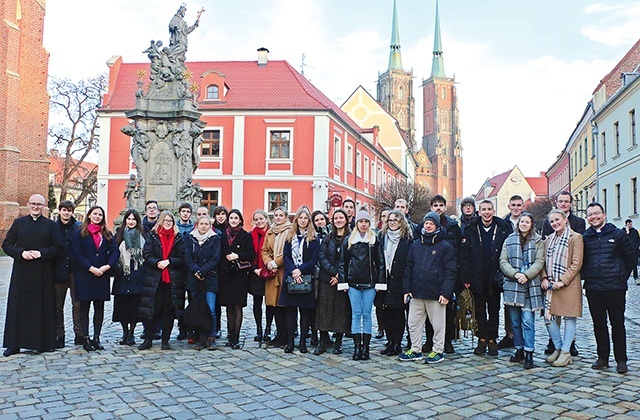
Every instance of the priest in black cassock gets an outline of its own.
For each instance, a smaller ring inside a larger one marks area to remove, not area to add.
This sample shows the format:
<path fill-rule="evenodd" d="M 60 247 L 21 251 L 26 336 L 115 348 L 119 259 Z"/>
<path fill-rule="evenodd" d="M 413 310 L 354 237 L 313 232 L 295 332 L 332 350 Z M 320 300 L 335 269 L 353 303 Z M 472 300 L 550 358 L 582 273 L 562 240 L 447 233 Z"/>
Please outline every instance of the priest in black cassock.
<path fill-rule="evenodd" d="M 21 348 L 31 349 L 38 352 L 53 351 L 55 347 L 56 334 L 55 295 L 53 280 L 53 266 L 54 258 L 61 248 L 62 241 L 55 223 L 41 214 L 46 201 L 42 195 L 36 194 L 29 198 L 29 215 L 16 219 L 9 230 L 2 246 L 5 253 L 14 259 L 8 295 L 6 319 L 4 333 L 4 356 L 10 356 L 19 352 Z"/>

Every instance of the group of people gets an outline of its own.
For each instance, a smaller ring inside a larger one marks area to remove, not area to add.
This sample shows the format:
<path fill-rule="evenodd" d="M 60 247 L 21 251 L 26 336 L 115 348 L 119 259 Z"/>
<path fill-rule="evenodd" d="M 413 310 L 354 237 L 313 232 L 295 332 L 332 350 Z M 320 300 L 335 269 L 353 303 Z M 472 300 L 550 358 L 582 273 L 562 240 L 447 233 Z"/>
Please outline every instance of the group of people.
<path fill-rule="evenodd" d="M 64 307 L 67 290 L 71 290 L 75 342 L 89 352 L 104 349 L 100 337 L 104 316 L 104 302 L 114 296 L 112 321 L 122 324 L 121 345 L 135 345 L 135 329 L 140 321 L 144 326 L 140 351 L 152 348 L 154 339 L 161 339 L 161 349 L 168 350 L 174 320 L 178 319 L 179 340 L 190 340 L 196 350 L 215 350 L 221 334 L 221 307 L 226 307 L 228 347 L 241 349 L 242 310 L 251 294 L 257 333 L 253 340 L 293 353 L 299 335 L 298 350 L 306 354 L 308 337 L 314 354 L 342 353 L 344 336 L 354 339 L 353 360 L 369 360 L 374 307 L 386 346 L 380 353 L 406 361 L 442 362 L 445 353 L 454 353 L 456 299 L 466 288 L 474 295 L 477 344 L 474 354 L 498 356 L 499 311 L 504 304 L 506 333 L 516 351 L 510 360 L 534 368 L 535 317 L 542 314 L 550 337 L 548 362 L 560 367 L 572 363 L 571 349 L 578 317 L 582 316 L 582 278 L 594 325 L 598 357 L 592 368 L 607 369 L 610 350 L 607 318 L 611 323 L 617 372 L 627 372 L 624 308 L 627 279 L 637 262 L 637 249 L 624 231 L 607 222 L 602 205 L 592 202 L 587 209 L 588 230 L 583 220 L 570 213 L 572 196 L 564 191 L 556 197 L 557 208 L 549 213 L 541 235 L 536 234 L 534 217 L 525 211 L 522 197 L 512 196 L 506 218 L 496 217 L 492 202 L 482 200 L 477 211 L 474 199 L 463 199 L 459 221 L 447 216 L 447 200 L 438 194 L 431 199 L 431 209 L 417 225 L 409 218 L 407 200 L 398 199 L 393 209 L 381 209 L 377 227 L 365 207 L 359 210 L 349 198 L 330 216 L 302 205 L 291 219 L 285 207 L 274 208 L 272 221 L 263 209 L 252 213 L 252 230 L 246 231 L 243 213 L 217 205 L 211 218 L 206 207 L 197 208 L 194 218 L 192 205 L 183 202 L 175 216 L 152 200 L 146 202 L 144 218 L 135 209 L 128 209 L 114 235 L 108 228 L 104 210 L 99 205 L 90 208 L 82 224 L 75 221 L 73 202 L 61 201 L 57 222 L 41 216 L 45 198 L 36 194 L 29 199 L 29 215 L 15 220 L 3 243 L 3 250 L 14 259 L 4 337 L 5 357 L 27 348 L 42 352 L 65 346 Z M 185 317 L 186 302 L 206 308 L 196 316 L 207 318 L 195 323 Z M 93 305 L 93 335 L 89 330 L 89 310 Z M 263 330 L 263 301 L 266 306 L 266 323 Z M 402 345 L 405 329 L 408 333 L 406 350 Z M 564 333 L 559 329 L 564 318 Z"/>

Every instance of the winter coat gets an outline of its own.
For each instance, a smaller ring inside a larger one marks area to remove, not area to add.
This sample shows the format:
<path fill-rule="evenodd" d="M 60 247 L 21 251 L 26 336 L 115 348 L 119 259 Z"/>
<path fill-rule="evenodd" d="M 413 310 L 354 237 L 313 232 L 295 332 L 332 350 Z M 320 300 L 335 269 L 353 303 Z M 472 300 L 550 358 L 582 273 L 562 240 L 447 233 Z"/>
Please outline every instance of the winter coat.
<path fill-rule="evenodd" d="M 143 288 L 139 312 L 140 318 L 148 321 L 153 320 L 155 308 L 155 297 L 156 291 L 161 281 L 162 270 L 157 267 L 157 263 L 162 260 L 162 248 L 160 240 L 158 236 L 155 232 L 150 232 L 147 236 L 143 251 L 146 267 L 146 271 Z M 185 284 L 184 245 L 184 239 L 181 235 L 177 234 L 168 258 L 170 263 L 166 270 L 169 270 L 171 282 L 172 299 L 177 318 L 181 318 L 184 307 Z"/>
<path fill-rule="evenodd" d="M 241 229 L 235 237 L 231 244 L 228 243 L 226 232 L 223 232 L 221 239 L 221 250 L 218 275 L 219 277 L 219 293 L 218 300 L 222 306 L 240 304 L 238 305 L 246 306 L 248 292 L 249 274 L 251 268 L 238 270 L 235 262 L 227 260 L 226 256 L 232 253 L 238 254 L 238 261 L 253 263 L 255 256 L 252 236 L 247 232 Z"/>
<path fill-rule="evenodd" d="M 220 235 L 215 234 L 207 239 L 201 246 L 197 239 L 191 235 L 185 235 L 185 264 L 187 268 L 187 273 L 185 283 L 186 290 L 192 291 L 201 290 L 208 292 L 218 293 L 218 274 L 217 270 L 221 252 L 221 242 Z M 194 275 L 197 273 L 205 279 L 201 281 Z"/>
<path fill-rule="evenodd" d="M 349 286 L 358 289 L 362 289 L 373 288 L 376 283 L 384 283 L 383 261 L 381 261 L 380 242 L 376 237 L 374 244 L 360 242 L 354 243 L 349 249 L 348 242 L 348 238 L 343 242 L 342 258 L 340 262 L 340 267 L 339 274 L 341 283 L 347 282 Z"/>
<path fill-rule="evenodd" d="M 54 277 L 54 283 L 63 283 L 69 281 L 72 270 L 71 258 L 70 257 L 71 240 L 74 234 L 79 228 L 79 224 L 74 217 L 72 217 L 65 225 L 59 218 L 55 223 L 59 230 L 62 243 L 62 247 L 53 263 Z"/>
<path fill-rule="evenodd" d="M 261 256 L 266 267 L 272 259 L 279 268 L 274 278 L 265 280 L 265 304 L 272 307 L 281 306 L 278 302 L 280 295 L 282 284 L 284 280 L 284 260 L 283 255 L 274 255 L 274 248 L 277 234 L 273 231 L 275 227 L 281 233 L 278 233 L 286 236 L 290 228 L 290 224 L 288 227 L 282 226 L 272 226 L 267 233 L 261 253 Z"/>
<path fill-rule="evenodd" d="M 348 235 L 343 238 L 339 243 L 333 234 L 327 234 L 320 244 L 318 254 L 318 263 L 320 270 L 318 281 L 318 294 L 316 310 L 316 326 L 318 330 L 325 331 L 332 331 L 340 333 L 346 333 L 350 331 L 351 323 L 351 304 L 347 293 L 337 290 L 337 285 L 331 286 L 330 281 L 331 277 L 338 276 L 341 257 L 342 255 L 342 244 L 347 241 Z"/>
<path fill-rule="evenodd" d="M 396 249 L 391 267 L 386 267 L 386 262 L 384 256 L 384 252 L 386 239 L 385 235 L 379 235 L 381 259 L 382 265 L 381 270 L 384 276 L 387 287 L 387 291 L 382 291 L 376 294 L 374 302 L 376 307 L 388 307 L 394 309 L 403 309 L 405 306 L 404 300 L 403 279 L 410 247 L 412 243 L 410 239 L 404 237 L 400 239 Z"/>
<path fill-rule="evenodd" d="M 117 267 L 114 267 L 114 279 L 111 293 L 114 295 L 124 295 L 141 294 L 143 287 L 146 270 L 146 268 L 143 260 L 137 270 L 134 268 L 133 259 L 130 263 L 131 272 L 127 275 L 123 273 L 120 261 Z M 120 250 L 121 241 L 118 249 Z"/>
<path fill-rule="evenodd" d="M 115 274 L 120 253 L 115 238 L 107 239 L 103 237 L 99 248 L 96 249 L 94 241 L 91 235 L 85 237 L 81 237 L 81 233 L 78 229 L 74 234 L 71 241 L 71 254 L 72 268 L 74 276 L 74 301 L 106 301 L 110 300 L 110 277 Z M 111 270 L 99 277 L 93 275 L 88 269 L 92 266 L 98 268 L 105 265 L 109 265 Z"/>
<path fill-rule="evenodd" d="M 578 233 L 572 231 L 569 236 L 568 249 L 568 264 L 567 271 L 562 275 L 560 279 L 552 279 L 555 281 L 562 281 L 565 286 L 552 292 L 553 294 L 551 302 L 550 312 L 552 315 L 574 317 L 582 317 L 582 295 L 580 271 L 583 264 L 583 237 Z M 542 279 L 551 275 L 551 273 L 546 266 L 541 273 Z M 545 257 L 550 242 L 550 238 L 545 239 Z M 543 297 L 546 292 L 543 291 Z"/>
<path fill-rule="evenodd" d="M 443 231 L 434 235 L 423 235 L 412 243 L 409 249 L 406 265 L 403 276 L 403 294 L 411 293 L 413 298 L 436 300 L 441 296 L 451 299 L 457 276 L 457 262 L 454 249 L 446 239 Z"/>
<path fill-rule="evenodd" d="M 318 259 L 319 242 L 317 238 L 309 242 L 305 239 L 303 247 L 303 261 L 300 266 L 296 266 L 292 257 L 292 245 L 290 241 L 286 241 L 284 245 L 284 277 L 285 281 L 290 276 L 292 271 L 297 268 L 301 271 L 303 275 L 312 275 L 312 283 L 311 292 L 302 294 L 289 294 L 287 290 L 287 285 L 283 284 L 279 301 L 281 305 L 285 306 L 307 308 L 316 308 L 315 294 L 316 286 L 313 276 Z"/>
<path fill-rule="evenodd" d="M 584 262 L 582 268 L 582 276 L 585 280 L 584 285 L 585 290 L 601 291 L 614 290 L 627 290 L 627 281 L 633 268 L 637 263 L 636 253 L 628 236 L 625 231 L 610 223 L 606 223 L 598 234 L 591 226 L 584 234 Z"/>
<path fill-rule="evenodd" d="M 460 283 L 459 288 L 466 283 L 470 284 L 472 293 L 482 295 L 490 293 L 494 284 L 501 283 L 503 274 L 499 271 L 499 261 L 504 241 L 511 232 L 511 225 L 506 223 L 503 219 L 497 217 L 493 217 L 493 222 L 496 226 L 495 237 L 492 243 L 490 261 L 484 262 L 489 265 L 490 278 L 482 278 L 483 252 L 479 229 L 483 229 L 481 216 L 469 221 L 469 226 L 465 229 L 463 242 L 460 251 L 460 274 L 458 277 Z"/>

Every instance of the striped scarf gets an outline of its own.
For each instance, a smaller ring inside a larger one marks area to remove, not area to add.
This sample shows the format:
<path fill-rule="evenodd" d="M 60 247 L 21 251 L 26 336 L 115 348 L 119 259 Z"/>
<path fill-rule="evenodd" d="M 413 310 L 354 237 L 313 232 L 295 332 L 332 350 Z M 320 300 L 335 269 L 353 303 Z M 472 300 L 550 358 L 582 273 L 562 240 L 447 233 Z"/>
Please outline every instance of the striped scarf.
<path fill-rule="evenodd" d="M 535 311 L 543 308 L 539 275 L 537 275 L 524 284 L 520 284 L 517 280 L 509 278 L 505 276 L 504 289 L 504 304 L 508 306 L 516 306 L 528 311 Z M 529 269 L 535 260 L 536 254 L 536 244 L 540 239 L 539 235 L 534 233 L 528 242 L 524 246 L 524 250 L 521 242 L 521 238 L 519 232 L 514 232 L 505 241 L 509 264 L 520 273 L 523 273 Z"/>
<path fill-rule="evenodd" d="M 553 290 L 552 286 L 554 282 L 559 281 L 562 275 L 567 271 L 568 261 L 568 251 L 569 237 L 571 232 L 571 228 L 568 222 L 565 230 L 559 237 L 556 232 L 550 234 L 548 241 L 548 246 L 546 252 L 546 270 L 549 277 L 549 287 L 546 292 L 545 301 L 545 319 L 549 321 L 553 320 L 550 310 Z"/>

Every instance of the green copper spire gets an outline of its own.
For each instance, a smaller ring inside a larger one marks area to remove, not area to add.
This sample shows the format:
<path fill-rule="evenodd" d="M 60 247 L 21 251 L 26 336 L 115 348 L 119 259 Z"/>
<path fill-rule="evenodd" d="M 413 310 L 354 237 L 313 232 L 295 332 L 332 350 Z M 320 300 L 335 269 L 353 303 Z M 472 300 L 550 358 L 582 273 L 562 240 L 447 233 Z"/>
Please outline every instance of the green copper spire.
<path fill-rule="evenodd" d="M 438 0 L 436 0 L 436 17 L 435 26 L 434 43 L 434 47 L 432 63 L 432 68 L 431 77 L 446 77 L 444 67 L 442 47 L 440 30 L 440 26 L 438 4 Z"/>
<path fill-rule="evenodd" d="M 402 63 L 400 49 L 400 40 L 398 23 L 396 3 L 396 0 L 394 0 L 393 7 L 393 14 L 392 29 L 390 51 L 389 63 L 388 70 L 397 69 L 402 70 Z"/>

